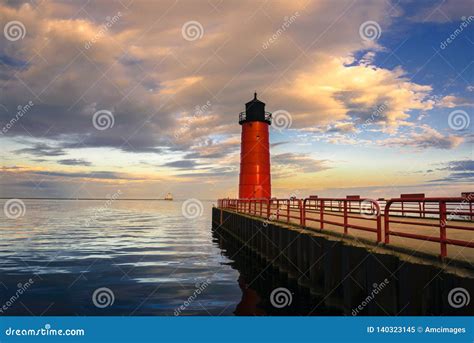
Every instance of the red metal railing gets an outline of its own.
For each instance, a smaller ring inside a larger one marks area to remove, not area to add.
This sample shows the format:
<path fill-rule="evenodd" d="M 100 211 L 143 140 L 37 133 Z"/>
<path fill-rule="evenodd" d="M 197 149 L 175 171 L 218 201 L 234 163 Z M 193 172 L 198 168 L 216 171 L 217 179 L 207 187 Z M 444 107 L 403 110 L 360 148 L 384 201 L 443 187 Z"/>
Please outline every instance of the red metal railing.
<path fill-rule="evenodd" d="M 447 256 L 447 245 L 453 245 L 465 247 L 474 248 L 474 242 L 471 240 L 452 239 L 447 237 L 447 231 L 455 230 L 474 231 L 474 226 L 465 225 L 466 222 L 472 222 L 473 216 L 472 206 L 473 198 L 469 197 L 455 197 L 451 198 L 413 198 L 409 199 L 403 198 L 392 199 L 388 200 L 385 206 L 384 217 L 385 244 L 390 244 L 390 236 L 395 236 L 432 242 L 436 242 L 440 243 L 440 254 L 443 258 Z M 413 229 L 417 227 L 430 228 L 439 228 L 439 235 L 437 236 L 406 232 L 401 230 Z M 407 203 L 417 203 L 418 209 L 412 206 L 408 209 L 401 206 Z M 431 222 L 416 220 L 416 217 L 421 218 L 432 219 Z M 391 229 L 391 224 L 398 225 L 398 230 Z M 401 217 L 405 216 L 405 218 L 396 218 L 397 215 Z M 458 224 L 450 224 L 455 221 Z"/>
<path fill-rule="evenodd" d="M 306 226 L 307 222 L 314 222 L 318 223 L 320 229 L 324 229 L 327 224 L 343 228 L 344 234 L 348 234 L 349 228 L 357 230 L 372 232 L 376 233 L 376 238 L 377 242 L 381 242 L 382 238 L 382 233 L 381 214 L 379 204 L 374 200 L 369 199 L 327 198 L 321 198 L 315 199 L 307 198 L 303 200 L 302 221 L 302 225 Z M 312 218 L 310 214 L 316 214 Z M 343 220 L 338 221 L 339 218 Z"/>
<path fill-rule="evenodd" d="M 422 194 L 408 194 L 399 198 L 374 200 L 370 199 L 363 199 L 358 196 L 348 196 L 344 198 L 321 198 L 314 196 L 303 199 L 219 199 L 218 207 L 252 215 L 271 220 L 300 225 L 309 228 L 315 225 L 317 229 L 341 229 L 343 233 L 347 235 L 351 231 L 363 231 L 375 234 L 375 241 L 390 244 L 390 236 L 440 243 L 440 256 L 447 257 L 447 245 L 474 248 L 473 238 L 469 240 L 448 237 L 448 232 L 474 232 L 473 222 L 474 216 L 473 209 L 474 193 L 465 193 L 469 196 L 446 198 L 427 198 Z"/>
<path fill-rule="evenodd" d="M 380 207 L 378 203 L 374 200 L 335 198 L 277 199 L 220 199 L 217 207 L 229 209 L 263 218 L 282 222 L 298 224 L 306 227 L 308 223 L 319 223 L 319 229 L 323 229 L 328 225 L 342 228 L 345 235 L 350 229 L 365 231 L 375 233 L 377 242 L 382 242 L 382 224 Z"/>

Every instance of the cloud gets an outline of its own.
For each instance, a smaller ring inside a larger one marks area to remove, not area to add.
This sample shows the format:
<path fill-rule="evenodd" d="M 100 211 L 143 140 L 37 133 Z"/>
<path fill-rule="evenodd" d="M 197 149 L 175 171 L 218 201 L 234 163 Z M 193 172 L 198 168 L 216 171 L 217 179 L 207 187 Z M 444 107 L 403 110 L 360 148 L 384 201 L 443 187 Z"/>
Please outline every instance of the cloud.
<path fill-rule="evenodd" d="M 458 97 L 451 95 L 447 95 L 449 96 L 445 96 L 439 100 L 436 104 L 437 107 L 452 108 L 460 106 L 474 106 L 474 101 L 469 99 Z"/>
<path fill-rule="evenodd" d="M 454 173 L 448 175 L 448 176 L 441 178 L 428 181 L 431 183 L 437 182 L 446 183 L 450 183 L 454 182 L 459 183 L 467 183 L 472 184 L 473 181 L 474 183 L 474 172 L 464 172 L 460 173 Z"/>
<path fill-rule="evenodd" d="M 453 149 L 460 145 L 464 140 L 462 137 L 451 135 L 444 136 L 442 133 L 426 125 L 422 125 L 422 126 L 414 130 L 407 134 L 403 134 L 398 137 L 395 137 L 377 141 L 378 144 L 385 146 L 412 147 L 419 149 L 435 148 L 438 149 Z"/>
<path fill-rule="evenodd" d="M 183 3 L 136 1 L 126 9 L 118 3 L 112 4 L 99 3 L 94 6 L 94 20 L 79 10 L 79 4 L 52 1 L 33 6 L 27 3 L 14 7 L 0 5 L 1 22 L 20 19 L 28 30 L 25 39 L 13 43 L 5 40 L 0 53 L 9 61 L 29 61 L 21 71 L 7 65 L 0 68 L 6 77 L 0 84 L 4 91 L 0 102 L 15 106 L 29 98 L 35 100 L 35 108 L 6 134 L 13 137 L 30 135 L 56 141 L 58 146 L 70 149 L 89 147 L 111 147 L 129 152 L 165 154 L 164 148 L 185 151 L 216 135 L 231 135 L 238 132 L 237 116 L 255 88 L 260 90 L 272 109 L 285 108 L 295 116 L 295 127 L 300 128 L 344 120 L 357 116 L 380 100 L 381 92 L 388 94 L 393 110 L 387 117 L 387 126 L 394 127 L 397 119 L 405 119 L 407 110 L 429 106 L 423 99 L 428 89 L 409 82 L 399 72 L 372 68 L 373 53 L 368 52 L 358 66 L 346 66 L 340 56 L 350 56 L 356 51 L 367 48 L 359 37 L 358 28 L 366 19 L 370 8 L 371 18 L 385 27 L 392 20 L 384 14 L 391 6 L 383 1 L 357 4 L 349 2 L 324 2 L 264 3 L 257 10 L 252 2 L 218 4 L 220 16 L 209 16 L 209 10 L 216 10 L 211 6 L 187 6 Z M 261 45 L 276 31 L 273 21 L 260 20 L 262 16 L 281 19 L 299 12 L 296 22 L 266 50 Z M 185 41 L 181 35 L 181 27 L 191 16 L 203 24 L 205 33 L 202 39 L 194 42 Z M 92 124 L 93 113 L 104 109 L 111 111 L 115 120 L 114 127 L 99 132 Z M 305 54 L 313 61 L 310 65 L 298 49 L 287 49 L 295 40 L 308 47 Z M 199 116 L 193 116 L 195 106 L 212 103 L 207 112 Z M 104 32 L 105 18 L 114 16 L 121 12 L 119 19 Z M 371 97 L 375 87 L 386 84 L 385 89 Z M 0 121 L 8 122 L 7 114 L 0 114 Z M 325 33 L 314 42 L 314 32 Z M 235 22 L 234 17 L 241 18 L 245 24 Z M 276 73 L 275 66 L 287 66 Z M 157 13 L 167 14 L 158 21 Z M 361 112 L 355 113 L 356 104 Z M 323 74 L 328 76 L 318 81 Z"/>
<path fill-rule="evenodd" d="M 473 172 L 474 172 L 474 160 L 459 160 L 455 161 L 452 161 L 448 163 L 446 167 L 440 169 L 440 170 L 461 171 L 468 172 L 466 171 Z"/>
<path fill-rule="evenodd" d="M 430 98 L 431 86 L 421 85 L 411 82 L 402 68 L 396 68 L 392 70 L 385 69 L 365 64 L 347 65 L 347 61 L 340 58 L 333 58 L 318 56 L 318 65 L 308 66 L 307 70 L 296 75 L 292 83 L 292 87 L 286 90 L 277 89 L 278 92 L 287 93 L 293 98 L 293 102 L 296 106 L 291 113 L 293 118 L 293 127 L 306 128 L 316 125 L 327 124 L 332 130 L 337 130 L 337 125 L 343 125 L 348 129 L 352 130 L 351 126 L 363 123 L 370 118 L 375 110 L 380 107 L 384 108 L 371 123 L 389 132 L 395 132 L 401 126 L 412 125 L 409 121 L 411 110 L 431 110 L 435 102 Z"/>
<path fill-rule="evenodd" d="M 51 146 L 45 143 L 37 143 L 32 146 L 33 147 L 20 149 L 15 151 L 17 153 L 24 154 L 28 154 L 36 156 L 44 157 L 45 156 L 59 156 L 66 155 L 66 153 L 63 149 L 59 147 Z"/>
<path fill-rule="evenodd" d="M 281 178 L 295 175 L 295 173 L 313 173 L 322 171 L 331 168 L 329 160 L 317 160 L 313 158 L 307 154 L 303 153 L 280 153 L 272 156 L 271 160 L 272 166 L 272 173 L 273 177 L 277 178 Z"/>
<path fill-rule="evenodd" d="M 180 169 L 194 169 L 198 164 L 193 160 L 180 160 L 176 161 L 170 162 L 163 164 L 163 166 L 175 168 Z"/>
<path fill-rule="evenodd" d="M 190 159 L 198 158 L 203 159 L 221 159 L 229 156 L 238 151 L 240 147 L 240 137 L 234 136 L 230 137 L 222 140 L 206 139 L 202 141 L 195 145 L 191 146 L 189 150 L 190 152 L 185 155 L 185 158 Z"/>
<path fill-rule="evenodd" d="M 291 141 L 280 141 L 282 142 L 278 142 L 270 144 L 270 148 L 276 148 L 276 147 L 288 144 L 291 144 Z"/>
<path fill-rule="evenodd" d="M 212 178 L 217 175 L 235 175 L 238 169 L 240 137 L 238 114 L 256 89 L 269 111 L 286 110 L 292 115 L 295 134 L 327 134 L 327 139 L 352 144 L 363 142 L 352 137 L 370 119 L 368 131 L 380 131 L 392 135 L 380 145 L 450 149 L 460 145 L 462 138 L 449 136 L 428 127 L 416 128 L 412 116 L 432 109 L 436 104 L 431 85 L 415 83 L 402 67 L 381 68 L 374 65 L 383 47 L 376 43 L 367 46 L 359 35 L 360 24 L 370 19 L 380 24 L 384 35 L 390 31 L 392 22 L 399 15 L 398 6 L 387 1 L 288 1 L 255 3 L 251 1 L 191 4 L 172 1 L 153 2 L 136 0 L 125 9 L 120 3 L 98 2 L 84 7 L 76 2 L 52 1 L 37 3 L 1 3 L 0 22 L 20 19 L 27 29 L 26 38 L 12 43 L 0 34 L 0 103 L 11 109 L 32 99 L 36 105 L 2 137 L 8 143 L 35 139 L 31 146 L 14 151 L 23 158 L 65 156 L 59 164 L 91 167 L 87 161 L 72 158 L 75 149 L 100 147 L 115 150 L 119 157 L 151 160 L 150 169 L 158 165 L 168 167 L 167 176 Z M 295 172 L 309 173 L 330 168 L 330 161 L 316 160 L 306 154 L 274 155 L 276 175 L 291 175 Z M 181 28 L 188 20 L 198 20 L 204 28 L 203 38 L 190 42 L 182 37 Z M 94 112 L 108 109 L 114 116 L 114 125 L 106 130 L 97 130 L 93 124 Z M 93 173 L 66 173 L 59 170 L 52 178 L 63 178 L 67 184 L 93 177 Z M 294 22 L 267 48 L 262 47 L 290 15 L 299 14 Z M 97 174 L 105 181 L 134 179 L 128 175 L 104 171 Z M 0 109 L 0 127 L 11 120 L 11 113 Z M 120 11 L 120 18 L 104 32 L 106 18 L 115 16 Z M 23 176 L 47 177 L 47 171 L 40 170 Z M 458 98 L 443 99 L 444 105 L 459 104 Z M 384 110 L 374 118 L 373 112 L 383 104 Z M 451 5 L 446 7 L 446 14 L 456 10 Z M 196 109 L 208 104 L 206 110 L 197 113 Z M 273 143 L 272 148 L 285 143 Z"/>
<path fill-rule="evenodd" d="M 437 168 L 436 167 L 436 171 L 448 171 L 449 173 L 442 177 L 427 181 L 431 184 L 435 183 L 439 183 L 440 185 L 452 183 L 472 183 L 474 180 L 474 160 L 465 159 L 463 160 L 456 160 L 443 163 L 441 167 Z M 429 170 L 425 172 L 427 173 L 436 172 L 433 170 Z"/>
<path fill-rule="evenodd" d="M 356 128 L 352 122 L 338 122 L 328 126 L 326 130 L 325 129 L 326 133 L 351 133 L 356 132 Z"/>
<path fill-rule="evenodd" d="M 32 171 L 31 174 L 49 177 L 73 178 L 88 179 L 95 179 L 118 180 L 140 180 L 141 178 L 120 173 L 109 171 L 80 172 L 72 172 L 50 171 Z"/>
<path fill-rule="evenodd" d="M 80 166 L 91 166 L 92 164 L 92 163 L 82 159 L 61 159 L 63 160 L 59 160 L 56 162 L 63 165 Z"/>

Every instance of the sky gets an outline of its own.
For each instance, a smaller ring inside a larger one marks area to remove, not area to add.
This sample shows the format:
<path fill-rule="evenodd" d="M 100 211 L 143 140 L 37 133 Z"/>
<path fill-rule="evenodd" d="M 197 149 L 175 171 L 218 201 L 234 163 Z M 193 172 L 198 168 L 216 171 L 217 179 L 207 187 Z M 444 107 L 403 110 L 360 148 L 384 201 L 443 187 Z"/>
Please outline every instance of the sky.
<path fill-rule="evenodd" d="M 474 191 L 473 129 L 474 91 L 474 2 L 467 0 L 423 1 L 344 0 L 332 1 L 137 1 L 8 1 L 0 1 L 0 97 L 1 197 L 108 197 L 120 190 L 123 198 L 161 198 L 169 191 L 177 198 L 212 199 L 237 196 L 240 150 L 240 129 L 238 116 L 255 91 L 274 117 L 270 132 L 273 195 L 280 197 L 317 195 L 331 197 L 353 194 L 376 198 L 421 192 L 429 196 L 459 196 L 462 191 Z"/>

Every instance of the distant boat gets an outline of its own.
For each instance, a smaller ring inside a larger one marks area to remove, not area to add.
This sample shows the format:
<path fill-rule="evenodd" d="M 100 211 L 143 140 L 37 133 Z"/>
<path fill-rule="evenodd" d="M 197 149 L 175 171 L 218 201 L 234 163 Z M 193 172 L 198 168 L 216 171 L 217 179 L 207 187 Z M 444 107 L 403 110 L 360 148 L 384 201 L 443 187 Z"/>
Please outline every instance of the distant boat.
<path fill-rule="evenodd" d="M 167 200 L 172 201 L 173 199 L 173 197 L 171 193 L 167 193 L 164 199 L 165 200 Z"/>

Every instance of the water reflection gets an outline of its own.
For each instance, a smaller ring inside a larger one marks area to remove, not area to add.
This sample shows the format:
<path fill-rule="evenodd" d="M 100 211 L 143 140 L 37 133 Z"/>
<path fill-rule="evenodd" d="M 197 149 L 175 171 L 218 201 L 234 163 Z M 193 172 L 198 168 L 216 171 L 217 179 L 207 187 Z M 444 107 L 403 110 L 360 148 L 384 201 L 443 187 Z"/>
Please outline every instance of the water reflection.
<path fill-rule="evenodd" d="M 181 315 L 232 315 L 242 293 L 237 282 L 239 274 L 228 265 L 229 261 L 212 240 L 210 226 L 211 202 L 203 202 L 204 209 L 201 217 L 191 220 L 184 217 L 181 212 L 181 202 L 150 201 L 116 201 L 98 216 L 96 209 L 104 206 L 102 201 L 86 201 L 26 200 L 26 215 L 16 220 L 7 219 L 0 221 L 0 308 L 15 294 L 19 283 L 23 284 L 31 278 L 35 281 L 30 288 L 8 306 L 0 315 L 174 315 L 175 309 L 183 304 L 195 291 L 197 283 L 208 279 L 212 282 L 196 299 L 188 304 Z M 92 301 L 94 290 L 105 286 L 113 291 L 115 300 L 112 306 L 97 308 Z"/>
<path fill-rule="evenodd" d="M 332 309 L 324 307 L 324 298 L 315 296 L 310 294 L 309 290 L 298 285 L 296 280 L 288 278 L 286 274 L 281 273 L 270 265 L 267 261 L 260 258 L 248 248 L 238 241 L 220 231 L 213 230 L 213 236 L 214 240 L 219 246 L 226 257 L 231 260 L 230 265 L 239 272 L 238 284 L 242 291 L 242 297 L 234 312 L 235 315 L 252 316 L 260 316 L 264 315 L 273 316 L 302 316 L 311 315 L 315 316 L 320 315 L 328 316 L 333 315 L 342 315 L 342 310 Z M 276 307 L 271 301 L 271 293 L 278 288 L 286 288 L 291 294 L 291 302 L 286 306 L 279 307 L 285 304 L 288 299 L 281 299 L 282 302 L 275 301 Z"/>
<path fill-rule="evenodd" d="M 223 239 L 211 231 L 211 202 L 203 202 L 203 216 L 191 220 L 183 216 L 180 201 L 116 201 L 98 216 L 96 208 L 103 208 L 103 201 L 27 200 L 25 216 L 15 220 L 6 218 L 0 222 L 0 307 L 8 303 L 7 309 L 0 311 L 1 315 L 175 315 L 177 308 L 183 306 L 178 315 L 328 315 L 336 314 L 318 305 L 319 299 L 315 299 L 305 290 L 298 287 L 296 283 L 253 256 L 239 245 Z M 293 292 L 291 305 L 280 309 L 273 307 L 268 296 L 277 287 L 286 287 Z M 106 287 L 113 292 L 114 303 L 101 309 L 93 304 L 92 298 L 95 290 Z M 12 300 L 19 287 L 32 279 L 34 283 L 20 296 Z M 198 286 L 207 280 L 209 284 L 197 293 Z"/>

